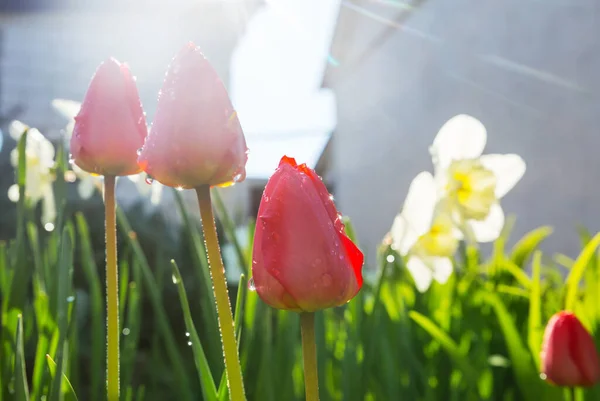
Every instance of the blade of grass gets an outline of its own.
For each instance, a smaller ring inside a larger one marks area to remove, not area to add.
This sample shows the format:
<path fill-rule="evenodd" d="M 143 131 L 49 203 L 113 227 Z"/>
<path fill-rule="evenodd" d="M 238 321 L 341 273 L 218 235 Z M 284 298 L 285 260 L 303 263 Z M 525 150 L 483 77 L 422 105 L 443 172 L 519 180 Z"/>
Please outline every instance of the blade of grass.
<path fill-rule="evenodd" d="M 415 311 L 409 311 L 409 317 L 429 334 L 434 339 L 441 345 L 461 371 L 471 388 L 475 389 L 477 385 L 478 377 L 477 371 L 472 367 L 467 357 L 460 349 L 457 343 L 445 332 L 440 328 L 431 320 L 425 316 Z"/>
<path fill-rule="evenodd" d="M 202 345 L 194 324 L 190 311 L 188 299 L 178 266 L 174 260 L 171 260 L 173 280 L 177 286 L 182 310 L 184 314 L 185 325 L 189 336 L 196 366 L 198 373 L 204 400 L 209 401 L 217 401 L 217 391 L 211 371 Z"/>
<path fill-rule="evenodd" d="M 518 241 L 512 249 L 511 254 L 511 258 L 513 262 L 516 265 L 522 268 L 525 264 L 528 258 L 539 246 L 546 238 L 552 234 L 553 230 L 551 226 L 543 226 L 529 232 Z"/>
<path fill-rule="evenodd" d="M 80 257 L 81 266 L 89 288 L 90 300 L 90 312 L 91 328 L 90 332 L 91 340 L 91 350 L 90 371 L 92 372 L 90 380 L 90 401 L 99 401 L 103 392 L 103 384 L 105 381 L 105 370 L 104 366 L 105 354 L 105 324 L 103 294 L 97 266 L 95 262 L 94 255 L 90 239 L 89 229 L 83 214 L 77 213 L 75 217 L 79 241 Z"/>
<path fill-rule="evenodd" d="M 23 327 L 22 315 L 18 315 L 18 319 L 17 328 L 15 358 L 16 356 L 15 365 L 15 401 L 29 401 L 29 394 L 25 363 L 24 350 Z"/>
<path fill-rule="evenodd" d="M 62 376 L 63 382 L 64 401 L 78 401 L 75 391 L 70 381 L 67 376 L 63 374 Z M 46 358 L 49 371 L 52 378 L 56 376 L 57 365 L 54 361 L 50 356 L 51 355 L 46 355 Z"/>
<path fill-rule="evenodd" d="M 50 401 L 59 401 L 62 399 L 61 394 L 61 386 L 64 362 L 64 352 L 67 335 L 68 325 L 68 303 L 67 299 L 70 289 L 72 266 L 72 237 L 70 233 L 70 228 L 68 225 L 63 231 L 61 241 L 61 248 L 58 265 L 57 296 L 57 326 L 59 334 L 58 344 L 56 357 L 57 373 L 52 381 Z"/>
<path fill-rule="evenodd" d="M 542 326 L 541 307 L 541 259 L 542 255 L 540 250 L 534 252 L 532 266 L 532 285 L 530 295 L 528 325 L 528 344 L 536 367 L 539 371 L 540 365 L 540 353 L 544 327 Z"/>
<path fill-rule="evenodd" d="M 576 301 L 579 290 L 580 281 L 587 266 L 595 255 L 596 250 L 600 244 L 600 233 L 598 233 L 589 241 L 580 254 L 574 264 L 567 278 L 566 285 L 565 309 L 568 310 L 574 311 Z"/>
<path fill-rule="evenodd" d="M 156 317 L 161 334 L 165 342 L 166 347 L 166 351 L 169 356 L 176 377 L 179 381 L 177 388 L 180 400 L 191 401 L 193 398 L 184 363 L 179 349 L 177 348 L 175 338 L 164 308 L 161 302 L 160 291 L 156 284 L 156 282 L 144 253 L 123 211 L 117 207 L 117 222 L 119 227 L 123 232 L 128 243 L 131 247 L 139 265 L 144 281 L 144 287 L 148 292 Z"/>
<path fill-rule="evenodd" d="M 220 195 L 218 190 L 213 191 L 213 199 L 217 213 L 217 216 L 224 228 L 225 234 L 228 241 L 232 243 L 241 267 L 243 274 L 248 275 L 248 264 L 245 256 L 236 234 L 236 227 L 233 221 L 230 217 Z"/>
<path fill-rule="evenodd" d="M 141 311 L 140 307 L 141 301 L 141 287 L 136 280 L 129 282 L 126 301 L 127 309 L 126 319 L 122 319 L 125 323 L 123 331 L 124 338 L 122 342 L 121 380 L 122 386 L 126 388 L 129 386 L 130 390 L 129 396 L 133 397 L 131 386 L 132 384 L 132 378 L 136 363 L 136 355 L 140 337 L 141 319 Z M 134 265 L 134 269 L 140 268 Z"/>
<path fill-rule="evenodd" d="M 488 292 L 483 294 L 484 300 L 490 304 L 494 310 L 503 334 L 519 388 L 525 399 L 530 400 L 536 399 L 536 394 L 540 394 L 540 390 L 539 380 L 531 360 L 531 355 L 524 346 L 516 326 L 511 315 L 506 308 L 504 304 L 496 294 Z"/>

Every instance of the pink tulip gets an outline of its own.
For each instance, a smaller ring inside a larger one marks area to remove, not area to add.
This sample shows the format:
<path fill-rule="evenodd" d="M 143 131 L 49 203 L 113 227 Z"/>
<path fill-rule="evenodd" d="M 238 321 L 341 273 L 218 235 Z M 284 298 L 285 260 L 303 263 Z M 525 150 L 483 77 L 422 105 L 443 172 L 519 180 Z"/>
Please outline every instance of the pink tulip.
<path fill-rule="evenodd" d="M 138 174 L 141 170 L 137 163 L 137 150 L 143 145 L 147 132 L 145 117 L 134 80 L 126 64 L 121 64 L 116 60 L 111 58 L 101 64 L 93 77 L 78 114 L 75 118 L 75 123 L 70 143 L 71 156 L 74 163 L 83 170 L 95 174 L 120 176 Z"/>
<path fill-rule="evenodd" d="M 541 356 L 542 364 L 542 372 L 550 382 L 560 386 L 574 387 L 579 386 L 591 386 L 600 381 L 600 367 L 596 348 L 592 337 L 573 313 L 563 311 L 558 313 L 551 318 L 545 330 Z"/>
<path fill-rule="evenodd" d="M 266 185 L 259 208 L 254 240 L 252 272 L 256 291 L 263 301 L 275 308 L 309 312 L 345 304 L 357 294 L 362 285 L 361 269 L 363 264 L 363 254 L 346 235 L 343 224 L 332 199 L 321 179 L 305 164 L 297 165 L 294 159 L 284 156 L 275 172 Z"/>
<path fill-rule="evenodd" d="M 247 159 L 247 148 L 241 126 L 224 86 L 213 67 L 193 43 L 188 43 L 173 60 L 166 75 L 159 97 L 157 110 L 152 127 L 138 160 L 141 167 L 152 177 L 167 186 L 185 188 L 195 188 L 205 185 L 222 185 L 242 181 L 245 177 L 245 166 Z"/>

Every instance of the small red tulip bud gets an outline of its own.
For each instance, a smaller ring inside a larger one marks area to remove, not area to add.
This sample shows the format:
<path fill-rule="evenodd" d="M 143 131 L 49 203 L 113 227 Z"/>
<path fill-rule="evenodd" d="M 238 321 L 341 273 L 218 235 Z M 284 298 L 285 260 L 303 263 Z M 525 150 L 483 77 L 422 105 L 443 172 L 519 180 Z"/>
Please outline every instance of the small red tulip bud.
<path fill-rule="evenodd" d="M 542 366 L 542 372 L 550 382 L 557 385 L 570 387 L 583 386 L 591 386 L 600 381 L 600 367 L 597 352 L 593 338 L 573 313 L 563 311 L 558 313 L 551 318 L 545 330 L 541 356 Z"/>

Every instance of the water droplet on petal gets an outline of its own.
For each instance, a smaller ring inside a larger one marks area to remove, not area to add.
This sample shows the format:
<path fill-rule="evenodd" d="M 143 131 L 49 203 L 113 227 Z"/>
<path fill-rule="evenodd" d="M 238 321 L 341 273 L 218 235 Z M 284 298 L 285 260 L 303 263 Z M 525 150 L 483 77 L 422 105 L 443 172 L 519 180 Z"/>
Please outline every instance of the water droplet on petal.
<path fill-rule="evenodd" d="M 330 200 L 333 201 L 334 201 L 334 196 L 330 194 L 329 197 Z"/>
<path fill-rule="evenodd" d="M 75 297 L 74 296 L 71 296 L 67 297 L 66 301 L 69 303 L 73 302 L 75 299 Z"/>
<path fill-rule="evenodd" d="M 326 287 L 331 285 L 333 280 L 332 281 L 332 276 L 328 273 L 326 273 L 321 276 L 321 279 L 323 286 L 327 286 Z"/>
<path fill-rule="evenodd" d="M 178 284 L 179 282 L 178 278 L 177 276 L 173 274 L 172 277 L 172 281 L 174 284 Z"/>
<path fill-rule="evenodd" d="M 256 291 L 256 287 L 255 285 L 254 278 L 251 278 L 248 283 L 248 289 L 251 291 Z"/>
<path fill-rule="evenodd" d="M 138 152 L 136 152 L 138 156 L 141 155 L 142 151 L 143 151 L 143 147 L 140 148 L 136 151 Z"/>
<path fill-rule="evenodd" d="M 149 185 L 150 185 L 154 182 L 154 178 L 153 178 L 149 175 L 145 178 L 145 182 Z"/>
<path fill-rule="evenodd" d="M 68 164 L 69 163 L 71 165 L 73 165 L 75 162 L 74 158 L 72 154 L 69 154 Z"/>
<path fill-rule="evenodd" d="M 55 227 L 55 225 L 53 223 L 49 222 L 44 225 L 44 229 L 49 232 L 53 231 Z"/>
<path fill-rule="evenodd" d="M 239 183 L 242 178 L 242 174 L 240 173 L 236 174 L 233 178 L 233 181 L 237 183 L 238 181 Z"/>
<path fill-rule="evenodd" d="M 130 329 L 128 328 L 124 328 L 122 331 L 123 335 L 127 336 L 128 335 L 130 334 Z"/>
<path fill-rule="evenodd" d="M 545 380 L 547 379 L 547 375 L 544 373 L 540 373 L 539 377 L 540 377 L 541 380 Z"/>
<path fill-rule="evenodd" d="M 184 188 L 180 186 L 175 188 L 177 191 L 183 191 L 184 189 Z"/>

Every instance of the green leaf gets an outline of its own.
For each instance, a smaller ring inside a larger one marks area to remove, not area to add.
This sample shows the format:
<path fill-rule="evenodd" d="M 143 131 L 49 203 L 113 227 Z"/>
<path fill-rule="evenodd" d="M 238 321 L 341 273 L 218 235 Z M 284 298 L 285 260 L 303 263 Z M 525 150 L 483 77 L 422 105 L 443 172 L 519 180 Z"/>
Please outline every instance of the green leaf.
<path fill-rule="evenodd" d="M 503 334 L 519 388 L 521 392 L 527 400 L 532 400 L 536 399 L 536 394 L 539 394 L 539 380 L 531 360 L 531 355 L 523 344 L 517 328 L 512 317 L 499 297 L 495 293 L 487 292 L 483 294 L 484 299 L 493 307 Z"/>
<path fill-rule="evenodd" d="M 94 257 L 94 252 L 91 245 L 89 229 L 84 217 L 82 213 L 76 213 L 75 218 L 78 233 L 80 261 L 83 272 L 89 287 L 90 301 L 90 314 L 91 328 L 88 332 L 91 337 L 91 348 L 90 371 L 92 372 L 90 379 L 90 401 L 101 401 L 104 390 L 105 376 L 106 374 L 104 365 L 105 361 L 106 344 L 105 331 L 105 315 L 102 285 L 99 278 L 98 269 Z"/>
<path fill-rule="evenodd" d="M 566 283 L 566 293 L 565 310 L 574 310 L 581 278 L 587 266 L 595 255 L 596 250 L 600 244 L 600 233 L 598 233 L 589 241 L 580 254 L 574 264 L 568 276 Z"/>
<path fill-rule="evenodd" d="M 541 346 L 544 328 L 542 324 L 541 305 L 541 261 L 542 253 L 538 250 L 533 254 L 532 273 L 532 285 L 530 293 L 528 329 L 528 343 L 536 368 L 539 369 L 540 365 L 540 356 Z"/>
<path fill-rule="evenodd" d="M 530 232 L 521 238 L 513 248 L 511 254 L 512 261 L 518 266 L 523 267 L 525 264 L 528 258 L 539 246 L 546 238 L 552 234 L 553 230 L 551 226 L 542 226 Z"/>
<path fill-rule="evenodd" d="M 473 388 L 477 388 L 478 375 L 475 369 L 471 365 L 467 356 L 460 349 L 458 345 L 451 337 L 427 317 L 415 311 L 410 311 L 408 316 L 433 337 L 444 349 L 452 359 L 457 366 L 462 372 L 469 385 Z"/>
<path fill-rule="evenodd" d="M 193 398 L 186 371 L 180 352 L 176 345 L 175 338 L 165 310 L 162 304 L 160 291 L 141 246 L 138 241 L 136 236 L 132 235 L 133 231 L 128 221 L 126 216 L 121 209 L 117 207 L 117 222 L 125 237 L 132 249 L 135 257 L 139 265 L 144 281 L 144 287 L 148 292 L 155 314 L 160 332 L 160 334 L 165 342 L 166 349 L 166 353 L 170 358 L 172 366 L 175 370 L 175 376 L 179 382 L 176 387 L 180 400 L 191 401 Z"/>
<path fill-rule="evenodd" d="M 72 266 L 72 241 L 71 228 L 68 226 L 64 228 L 61 239 L 61 248 L 58 266 L 57 291 L 57 310 L 57 323 L 59 335 L 56 358 L 57 372 L 59 373 L 54 376 L 51 387 L 50 401 L 59 401 L 63 399 L 61 391 L 64 361 L 64 350 L 66 345 L 66 341 L 68 328 L 68 313 L 69 303 L 67 299 L 70 294 Z"/>
<path fill-rule="evenodd" d="M 181 306 L 183 313 L 187 332 L 189 333 L 189 337 L 200 382 L 204 400 L 209 401 L 217 401 L 217 391 L 211 371 L 203 348 L 192 318 L 190 310 L 189 303 L 181 275 L 175 260 L 171 260 L 173 280 L 177 286 Z"/>
<path fill-rule="evenodd" d="M 63 374 L 62 376 L 63 380 L 62 391 L 64 395 L 64 401 L 78 401 L 77 397 L 73 387 L 67 376 Z M 47 364 L 52 378 L 54 378 L 56 374 L 57 366 L 53 359 L 48 355 L 46 355 Z"/>
<path fill-rule="evenodd" d="M 29 394 L 26 371 L 25 365 L 24 350 L 23 328 L 22 315 L 18 315 L 18 319 L 16 337 L 15 362 L 15 401 L 29 401 Z"/>

